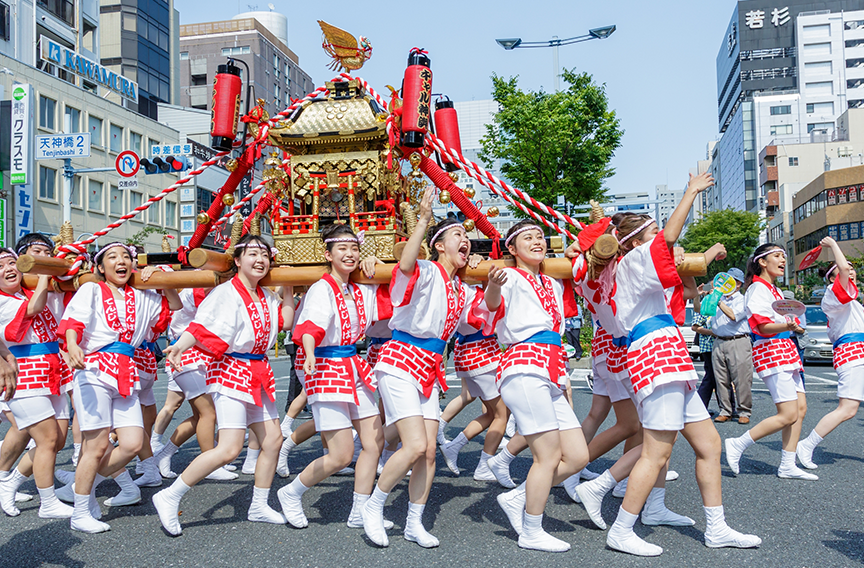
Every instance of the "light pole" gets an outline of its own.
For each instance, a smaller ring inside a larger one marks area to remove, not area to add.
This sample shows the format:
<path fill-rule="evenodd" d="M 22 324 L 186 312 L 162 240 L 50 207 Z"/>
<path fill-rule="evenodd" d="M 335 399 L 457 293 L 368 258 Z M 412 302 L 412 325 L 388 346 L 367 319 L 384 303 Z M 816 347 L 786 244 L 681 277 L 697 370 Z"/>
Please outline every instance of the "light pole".
<path fill-rule="evenodd" d="M 555 35 L 551 40 L 536 42 L 526 42 L 519 38 L 510 38 L 496 39 L 497 43 L 507 51 L 519 48 L 534 48 L 553 47 L 553 59 L 555 83 L 555 92 L 559 91 L 559 82 L 560 72 L 558 60 L 558 48 L 563 45 L 568 45 L 596 39 L 607 39 L 616 29 L 616 25 L 612 25 L 598 28 L 590 29 L 587 34 L 564 39 L 560 39 Z"/>

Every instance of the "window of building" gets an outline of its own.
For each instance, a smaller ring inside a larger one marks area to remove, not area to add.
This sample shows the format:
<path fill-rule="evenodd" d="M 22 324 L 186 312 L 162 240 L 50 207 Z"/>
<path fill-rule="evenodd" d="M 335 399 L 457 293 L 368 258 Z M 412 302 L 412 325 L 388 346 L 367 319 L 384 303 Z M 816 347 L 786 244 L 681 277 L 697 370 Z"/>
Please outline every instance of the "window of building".
<path fill-rule="evenodd" d="M 773 136 L 785 135 L 789 135 L 793 134 L 793 125 L 772 125 L 770 128 L 770 134 Z"/>
<path fill-rule="evenodd" d="M 129 209 L 134 210 L 142 204 L 143 200 L 143 193 L 135 191 L 130 191 L 129 199 L 130 197 Z M 141 216 L 146 216 L 146 211 L 141 215 L 140 215 L 134 219 L 132 219 L 141 222 L 147 221 Z"/>
<path fill-rule="evenodd" d="M 206 73 L 201 75 L 191 75 L 190 78 L 192 86 L 200 86 L 207 85 L 207 77 Z"/>
<path fill-rule="evenodd" d="M 845 22 L 844 27 L 845 30 L 857 30 L 864 29 L 864 20 L 852 20 Z"/>
<path fill-rule="evenodd" d="M 787 115 L 791 114 L 791 105 L 783 105 L 779 106 L 774 106 L 770 107 L 770 115 Z"/>
<path fill-rule="evenodd" d="M 849 100 L 848 103 L 848 108 L 852 109 L 857 108 L 864 108 L 864 99 L 857 99 L 853 100 Z"/>
<path fill-rule="evenodd" d="M 155 202 L 143 213 L 145 217 L 146 222 L 150 224 L 159 225 L 160 223 L 160 212 L 161 202 Z"/>
<path fill-rule="evenodd" d="M 816 62 L 806 62 L 804 66 L 805 68 L 805 73 L 810 74 L 832 74 L 833 69 L 833 65 L 831 61 L 820 61 Z"/>
<path fill-rule="evenodd" d="M 806 106 L 806 112 L 809 114 L 833 114 L 834 108 L 834 102 L 823 102 L 821 103 L 808 103 Z"/>
<path fill-rule="evenodd" d="M 72 185 L 70 202 L 72 207 L 81 208 L 81 176 L 75 175 L 72 180 Z"/>
<path fill-rule="evenodd" d="M 137 33 L 138 25 L 137 27 L 138 18 L 136 14 L 123 13 L 121 25 L 123 30 L 135 33 Z"/>
<path fill-rule="evenodd" d="M 176 227 L 176 219 L 177 207 L 176 203 L 169 201 L 165 201 L 165 221 L 164 226 L 174 228 Z"/>
<path fill-rule="evenodd" d="M 864 86 L 864 78 L 856 78 L 847 80 L 847 89 L 856 89 Z"/>
<path fill-rule="evenodd" d="M 130 149 L 140 156 L 143 156 L 142 149 L 142 135 L 130 130 Z"/>
<path fill-rule="evenodd" d="M 55 201 L 56 199 L 56 170 L 45 166 L 39 165 L 39 198 Z"/>
<path fill-rule="evenodd" d="M 808 96 L 817 95 L 834 95 L 833 81 L 822 81 L 820 82 L 809 82 L 805 84 L 805 89 Z"/>
<path fill-rule="evenodd" d="M 802 35 L 804 38 L 825 37 L 830 37 L 831 33 L 830 24 L 817 24 L 815 25 L 803 25 L 803 31 Z"/>
<path fill-rule="evenodd" d="M 64 132 L 69 133 L 76 133 L 80 131 L 80 110 L 67 105 L 64 109 Z"/>
<path fill-rule="evenodd" d="M 864 58 L 858 58 L 854 59 L 846 59 L 846 68 L 864 68 Z M 861 41 L 864 42 L 864 40 Z"/>
<path fill-rule="evenodd" d="M 183 51 L 185 52 L 180 52 L 180 60 L 188 60 L 189 58 L 189 52 L 187 51 Z"/>
<path fill-rule="evenodd" d="M 789 157 L 788 159 L 788 163 L 790 167 L 797 167 L 799 164 L 799 158 L 797 157 Z"/>
<path fill-rule="evenodd" d="M 120 216 L 124 214 L 124 192 L 115 185 L 111 185 L 109 193 L 109 212 L 111 215 Z"/>
<path fill-rule="evenodd" d="M 39 0 L 37 4 L 41 8 L 52 14 L 70 26 L 74 26 L 75 22 L 74 15 L 74 2 L 71 0 Z"/>
<path fill-rule="evenodd" d="M 830 42 L 826 42 L 824 43 L 817 43 L 805 44 L 803 47 L 803 53 L 809 56 L 816 55 L 831 55 L 832 51 L 832 47 Z"/>
<path fill-rule="evenodd" d="M 102 135 L 102 119 L 88 114 L 88 130 L 91 135 L 91 145 L 96 146 L 103 146 Z"/>
<path fill-rule="evenodd" d="M 249 54 L 251 51 L 249 46 L 236 46 L 232 47 L 222 48 L 221 52 L 223 56 L 234 56 L 238 55 Z"/>
<path fill-rule="evenodd" d="M 39 100 L 39 126 L 46 129 L 55 130 L 56 101 L 50 98 L 40 95 Z"/>
<path fill-rule="evenodd" d="M 111 123 L 110 128 L 110 141 L 109 139 L 110 150 L 114 152 L 121 152 L 123 149 L 123 127 L 119 125 Z"/>
<path fill-rule="evenodd" d="M 851 48 L 864 47 L 864 38 L 860 39 L 856 39 L 846 40 L 845 42 L 845 46 L 847 49 Z"/>
<path fill-rule="evenodd" d="M 84 48 L 94 53 L 97 51 L 95 42 L 97 26 L 88 22 L 83 19 L 82 32 L 82 43 Z"/>
<path fill-rule="evenodd" d="M 10 27 L 10 8 L 7 4 L 0 2 L 0 39 L 7 41 L 11 38 Z"/>
<path fill-rule="evenodd" d="M 834 130 L 834 122 L 823 122 L 821 123 L 810 123 L 807 125 L 807 129 L 808 135 L 814 131 L 820 131 L 826 133 Z"/>
<path fill-rule="evenodd" d="M 89 211 L 96 212 L 102 212 L 103 202 L 103 183 L 100 181 L 90 179 L 88 185 L 88 194 L 87 207 Z"/>

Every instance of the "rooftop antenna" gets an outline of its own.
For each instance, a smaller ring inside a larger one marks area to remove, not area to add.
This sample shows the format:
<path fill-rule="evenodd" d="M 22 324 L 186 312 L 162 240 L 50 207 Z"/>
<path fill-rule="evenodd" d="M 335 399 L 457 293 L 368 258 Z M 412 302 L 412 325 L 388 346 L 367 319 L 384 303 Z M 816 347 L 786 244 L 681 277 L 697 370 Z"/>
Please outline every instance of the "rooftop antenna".
<path fill-rule="evenodd" d="M 276 9 L 273 3 L 268 3 L 268 7 L 271 12 L 276 10 L 274 9 Z"/>
<path fill-rule="evenodd" d="M 256 5 L 247 4 L 247 9 L 248 7 L 249 11 L 257 11 L 258 6 Z"/>

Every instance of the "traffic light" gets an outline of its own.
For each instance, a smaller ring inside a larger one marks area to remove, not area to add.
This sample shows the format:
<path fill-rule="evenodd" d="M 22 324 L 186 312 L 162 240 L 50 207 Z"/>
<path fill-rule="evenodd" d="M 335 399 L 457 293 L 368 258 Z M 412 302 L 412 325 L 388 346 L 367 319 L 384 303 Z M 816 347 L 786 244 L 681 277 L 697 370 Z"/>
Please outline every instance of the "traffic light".
<path fill-rule="evenodd" d="M 145 174 L 153 174 L 174 173 L 184 171 L 190 167 L 190 163 L 188 157 L 184 156 L 174 156 L 170 155 L 163 157 L 155 157 L 151 159 L 141 159 L 141 167 L 145 169 Z"/>

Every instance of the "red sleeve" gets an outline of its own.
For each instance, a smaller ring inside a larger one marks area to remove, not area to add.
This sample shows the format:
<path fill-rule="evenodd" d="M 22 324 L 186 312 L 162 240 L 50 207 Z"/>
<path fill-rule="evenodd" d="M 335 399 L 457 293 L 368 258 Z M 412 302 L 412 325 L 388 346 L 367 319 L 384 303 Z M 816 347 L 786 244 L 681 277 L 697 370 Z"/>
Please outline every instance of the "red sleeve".
<path fill-rule="evenodd" d="M 218 359 L 224 355 L 228 348 L 228 344 L 216 335 L 208 330 L 200 324 L 193 322 L 187 329 L 196 339 L 200 343 Z"/>
<path fill-rule="evenodd" d="M 33 316 L 27 316 L 26 312 L 30 301 L 22 302 L 12 321 L 6 327 L 4 331 L 4 338 L 6 342 L 15 343 L 20 343 L 33 321 Z"/>
<path fill-rule="evenodd" d="M 577 317 L 579 313 L 578 303 L 576 301 L 572 279 L 562 280 L 563 288 L 563 298 L 564 318 Z"/>
<path fill-rule="evenodd" d="M 56 332 L 60 346 L 65 349 L 66 333 L 69 329 L 76 331 L 79 344 L 82 337 L 85 326 L 84 324 L 74 319 L 69 318 L 61 320 Z"/>
<path fill-rule="evenodd" d="M 678 285 L 674 287 L 672 296 L 670 300 L 670 311 L 673 318 L 679 326 L 684 324 L 686 317 L 686 303 L 683 297 L 683 285 Z"/>
<path fill-rule="evenodd" d="M 479 306 L 484 301 L 484 291 L 481 289 L 477 289 L 473 299 L 466 315 L 466 320 L 469 325 L 479 330 L 483 330 L 486 325 L 488 312 Z"/>
<path fill-rule="evenodd" d="M 843 304 L 848 304 L 857 298 L 857 293 L 858 291 L 856 287 L 852 285 L 851 281 L 848 281 L 848 289 L 845 289 L 840 285 L 839 278 L 836 277 L 832 285 L 832 290 L 840 303 Z M 855 290 L 855 295 L 850 294 L 850 290 Z"/>
<path fill-rule="evenodd" d="M 63 304 L 64 308 L 68 306 L 69 303 L 74 295 L 74 292 L 65 292 L 63 296 Z"/>
<path fill-rule="evenodd" d="M 279 304 L 278 313 L 278 330 L 281 331 L 285 329 L 284 315 L 283 310 L 284 305 L 284 301 Z"/>
<path fill-rule="evenodd" d="M 404 294 L 402 301 L 394 307 L 401 307 L 410 303 L 415 287 L 420 275 L 420 268 L 418 263 L 415 263 L 414 270 L 411 275 Z M 396 273 L 401 270 L 399 264 L 397 263 L 393 270 L 393 275 L 391 279 L 390 289 L 390 293 L 392 293 L 392 287 L 397 275 Z"/>
<path fill-rule="evenodd" d="M 752 332 L 762 335 L 759 331 L 759 325 L 775 323 L 773 319 L 757 314 L 753 314 L 748 320 L 748 322 Z"/>
<path fill-rule="evenodd" d="M 393 308 L 389 286 L 383 286 L 379 285 L 376 290 L 376 299 L 377 321 L 382 321 L 391 318 L 393 314 Z"/>
<path fill-rule="evenodd" d="M 156 323 L 152 327 L 152 332 L 156 335 L 160 335 L 165 332 L 170 324 L 171 318 L 171 311 L 167 297 L 162 296 L 159 318 Z"/>
<path fill-rule="evenodd" d="M 293 342 L 300 346 L 303 346 L 302 339 L 305 334 L 313 336 L 316 346 L 320 345 L 325 335 L 325 330 L 312 322 L 310 319 L 304 322 L 295 326 L 292 335 Z"/>
<path fill-rule="evenodd" d="M 198 288 L 194 288 L 193 291 L 193 300 L 195 307 L 199 307 L 200 305 L 209 293 L 210 289 Z"/>
<path fill-rule="evenodd" d="M 661 284 L 665 288 L 672 288 L 682 283 L 676 270 L 674 260 L 672 256 L 670 248 L 666 243 L 662 229 L 649 245 L 652 260 Z"/>
<path fill-rule="evenodd" d="M 506 312 L 505 307 L 505 302 L 502 294 L 500 305 L 491 321 L 486 321 L 485 325 L 482 329 L 484 335 L 492 335 L 495 331 L 498 323 L 504 316 Z"/>

